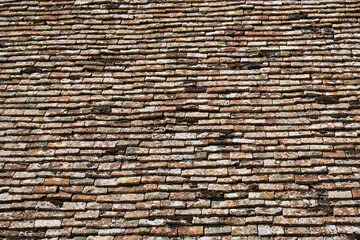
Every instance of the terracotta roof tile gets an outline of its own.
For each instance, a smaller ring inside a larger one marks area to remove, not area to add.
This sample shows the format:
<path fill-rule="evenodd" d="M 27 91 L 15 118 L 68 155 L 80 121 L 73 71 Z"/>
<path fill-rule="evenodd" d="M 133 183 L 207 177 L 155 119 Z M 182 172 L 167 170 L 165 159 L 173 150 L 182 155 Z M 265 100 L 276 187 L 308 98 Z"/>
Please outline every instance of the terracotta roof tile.
<path fill-rule="evenodd" d="M 247 0 L 230 1 L 208 0 L 118 0 L 21 1 L 7 0 L 0 3 L 0 239 L 110 240 L 131 239 L 199 239 L 207 240 L 249 239 L 359 239 L 359 201 L 360 111 L 359 49 L 358 42 L 360 27 L 359 16 L 360 0 L 281 0 L 277 1 Z"/>

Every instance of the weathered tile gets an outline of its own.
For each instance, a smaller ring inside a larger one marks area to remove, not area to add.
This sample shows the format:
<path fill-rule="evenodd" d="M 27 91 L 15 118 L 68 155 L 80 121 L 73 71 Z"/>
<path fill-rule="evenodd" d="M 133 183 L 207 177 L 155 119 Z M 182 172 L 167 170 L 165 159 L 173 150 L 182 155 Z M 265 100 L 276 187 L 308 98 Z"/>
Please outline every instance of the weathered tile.
<path fill-rule="evenodd" d="M 359 131 L 360 127 L 359 46 L 358 2 L 339 0 L 299 1 L 146 1 L 75 0 L 71 2 L 45 1 L 6 1 L 2 3 L 0 34 L 0 239 L 45 239 L 108 240 L 131 239 L 201 239 L 205 240 L 252 239 L 356 239 L 359 232 Z"/>

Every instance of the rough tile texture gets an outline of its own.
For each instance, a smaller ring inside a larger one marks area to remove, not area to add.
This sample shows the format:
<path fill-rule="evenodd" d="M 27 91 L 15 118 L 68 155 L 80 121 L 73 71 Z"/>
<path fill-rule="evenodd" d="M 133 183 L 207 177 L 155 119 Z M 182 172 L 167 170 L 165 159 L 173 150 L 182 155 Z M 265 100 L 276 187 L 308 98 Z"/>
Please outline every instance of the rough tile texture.
<path fill-rule="evenodd" d="M 222 1 L 202 0 L 96 0 L 30 1 L 1 0 L 0 5 L 0 171 L 0 239 L 44 239 L 109 240 L 132 239 L 201 239 L 206 240 L 249 239 L 360 239 L 360 167 L 360 100 L 360 0 L 267 1 L 253 0 Z"/>

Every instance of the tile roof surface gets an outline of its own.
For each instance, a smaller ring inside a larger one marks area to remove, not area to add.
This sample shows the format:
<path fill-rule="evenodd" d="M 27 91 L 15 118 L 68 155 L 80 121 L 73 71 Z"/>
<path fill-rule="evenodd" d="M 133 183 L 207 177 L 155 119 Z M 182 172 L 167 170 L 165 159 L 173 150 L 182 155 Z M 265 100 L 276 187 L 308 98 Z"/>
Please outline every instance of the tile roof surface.
<path fill-rule="evenodd" d="M 360 0 L 224 1 L 202 0 L 90 0 L 30 1 L 0 0 L 0 239 L 110 240 L 131 239 L 200 239 L 204 240 L 257 239 L 360 239 L 360 98 Z"/>

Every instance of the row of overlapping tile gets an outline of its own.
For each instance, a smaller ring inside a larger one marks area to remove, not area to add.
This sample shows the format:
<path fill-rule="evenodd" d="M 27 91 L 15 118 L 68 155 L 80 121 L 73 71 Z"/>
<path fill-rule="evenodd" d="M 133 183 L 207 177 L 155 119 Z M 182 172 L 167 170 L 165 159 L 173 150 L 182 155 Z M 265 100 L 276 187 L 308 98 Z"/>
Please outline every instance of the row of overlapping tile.
<path fill-rule="evenodd" d="M 360 175 L 360 100 L 360 0 L 283 1 L 137 0 L 16 1 L 2 0 L 0 6 L 0 239 L 85 239 L 89 240 L 142 239 L 359 239 Z"/>

